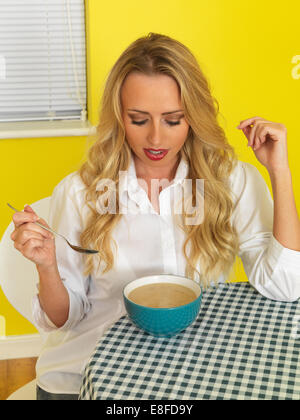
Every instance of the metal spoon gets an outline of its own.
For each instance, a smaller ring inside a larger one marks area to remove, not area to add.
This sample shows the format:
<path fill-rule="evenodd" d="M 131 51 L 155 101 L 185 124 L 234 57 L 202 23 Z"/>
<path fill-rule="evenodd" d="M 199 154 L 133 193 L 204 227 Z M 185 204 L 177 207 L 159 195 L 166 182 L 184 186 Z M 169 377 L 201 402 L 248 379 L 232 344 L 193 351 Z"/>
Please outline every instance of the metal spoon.
<path fill-rule="evenodd" d="M 99 252 L 99 251 L 94 250 L 90 249 L 86 249 L 79 246 L 72 245 L 64 236 L 41 224 L 37 222 L 32 222 L 44 229 L 64 239 L 71 248 L 76 251 L 81 253 L 90 254 L 95 254 Z M 21 212 L 18 210 L 8 203 L 6 204 L 13 210 L 17 212 Z"/>

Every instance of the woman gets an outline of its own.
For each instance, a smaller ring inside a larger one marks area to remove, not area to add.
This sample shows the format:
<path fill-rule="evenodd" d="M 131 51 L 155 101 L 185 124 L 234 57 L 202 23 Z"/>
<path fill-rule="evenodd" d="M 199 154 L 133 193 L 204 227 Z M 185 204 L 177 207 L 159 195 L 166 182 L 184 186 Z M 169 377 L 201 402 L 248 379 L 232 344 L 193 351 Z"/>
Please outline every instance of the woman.
<path fill-rule="evenodd" d="M 97 140 L 89 151 L 88 158 L 79 171 L 69 175 L 56 186 L 52 196 L 49 225 L 76 243 L 99 250 L 98 256 L 86 256 L 76 253 L 59 240 L 55 243 L 52 235 L 32 223 L 38 218 L 30 206 L 13 216 L 15 229 L 11 236 L 15 246 L 24 256 L 36 264 L 40 280 L 38 296 L 34 300 L 33 310 L 37 325 L 50 333 L 37 363 L 38 399 L 77 398 L 84 366 L 99 339 L 107 328 L 125 313 L 122 300 L 122 287 L 137 277 L 159 273 L 185 275 L 206 286 L 226 280 L 237 255 L 241 257 L 249 281 L 260 293 L 270 299 L 292 301 L 300 297 L 300 225 L 294 200 L 287 151 L 286 130 L 283 125 L 257 117 L 242 121 L 238 128 L 242 130 L 260 163 L 266 167 L 270 175 L 274 197 L 274 218 L 272 197 L 258 170 L 250 164 L 239 161 L 217 122 L 218 104 L 212 96 L 207 82 L 191 52 L 181 43 L 166 36 L 151 33 L 131 44 L 115 63 L 107 79 L 102 101 Z M 184 194 L 187 179 L 195 181 L 181 212 L 174 211 Z M 195 185 L 196 179 L 204 181 L 204 207 L 192 206 L 203 193 Z M 103 181 L 111 180 L 111 188 L 103 188 Z M 188 219 L 200 210 L 200 218 Z"/>

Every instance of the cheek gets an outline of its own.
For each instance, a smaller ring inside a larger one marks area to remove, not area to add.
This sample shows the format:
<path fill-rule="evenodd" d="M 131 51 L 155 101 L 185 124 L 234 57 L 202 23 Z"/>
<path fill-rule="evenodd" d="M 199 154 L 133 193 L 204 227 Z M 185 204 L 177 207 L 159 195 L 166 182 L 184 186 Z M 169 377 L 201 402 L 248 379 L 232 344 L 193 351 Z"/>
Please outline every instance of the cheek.
<path fill-rule="evenodd" d="M 139 130 L 138 133 L 135 129 L 129 128 L 125 130 L 125 131 L 127 142 L 132 146 L 136 146 L 143 141 L 143 137 L 142 130 Z"/>
<path fill-rule="evenodd" d="M 125 128 L 125 132 L 126 138 L 129 144 L 133 144 L 138 142 L 138 140 L 141 136 L 140 135 L 141 133 L 136 130 L 136 127 L 129 123 L 124 122 L 126 123 L 124 125 Z"/>
<path fill-rule="evenodd" d="M 184 126 L 186 127 L 182 127 L 176 134 L 176 139 L 175 141 L 178 146 L 179 146 L 183 145 L 188 135 L 189 127 L 190 126 Z"/>

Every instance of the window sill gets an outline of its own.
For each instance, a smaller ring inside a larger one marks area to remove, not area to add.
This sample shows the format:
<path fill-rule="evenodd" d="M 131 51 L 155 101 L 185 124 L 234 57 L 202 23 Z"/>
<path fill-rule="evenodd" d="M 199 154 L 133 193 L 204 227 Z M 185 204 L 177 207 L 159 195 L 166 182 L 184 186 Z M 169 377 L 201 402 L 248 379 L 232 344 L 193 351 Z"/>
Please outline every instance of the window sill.
<path fill-rule="evenodd" d="M 0 123 L 0 139 L 34 138 L 49 137 L 58 137 L 81 136 L 94 135 L 97 129 L 89 123 L 89 121 L 84 122 L 80 120 L 57 120 L 55 121 L 35 121 L 13 122 L 4 122 Z"/>

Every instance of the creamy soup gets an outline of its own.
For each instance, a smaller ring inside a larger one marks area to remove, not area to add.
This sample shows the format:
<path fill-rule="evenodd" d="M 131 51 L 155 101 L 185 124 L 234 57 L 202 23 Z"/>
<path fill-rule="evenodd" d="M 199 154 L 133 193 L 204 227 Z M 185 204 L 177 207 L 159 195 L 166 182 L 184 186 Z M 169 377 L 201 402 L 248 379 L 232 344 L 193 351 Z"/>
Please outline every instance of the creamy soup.
<path fill-rule="evenodd" d="M 187 304 L 195 300 L 197 296 L 195 292 L 189 288 L 178 284 L 172 283 L 157 283 L 155 284 L 151 284 L 138 287 L 129 293 L 128 298 L 135 303 L 145 306 L 155 308 L 170 308 L 179 306 Z"/>

